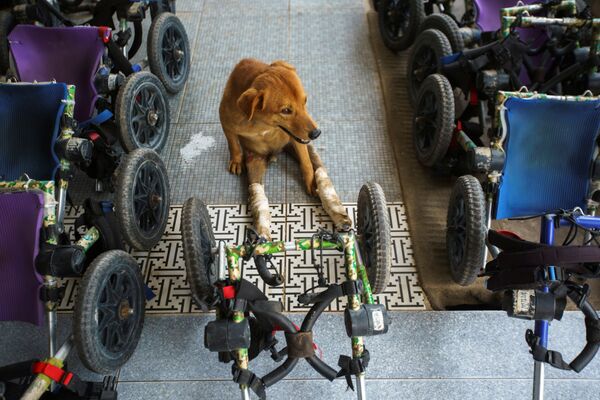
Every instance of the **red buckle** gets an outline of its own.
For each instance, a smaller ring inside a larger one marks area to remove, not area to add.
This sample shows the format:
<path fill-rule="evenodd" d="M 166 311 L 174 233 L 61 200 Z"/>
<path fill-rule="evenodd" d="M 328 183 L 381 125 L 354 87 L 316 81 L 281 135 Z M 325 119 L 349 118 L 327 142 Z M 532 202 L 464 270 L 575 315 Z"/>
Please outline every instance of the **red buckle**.
<path fill-rule="evenodd" d="M 225 286 L 222 288 L 223 296 L 226 299 L 234 299 L 236 294 L 235 291 L 235 287 L 230 285 L 231 286 Z"/>
<path fill-rule="evenodd" d="M 48 363 L 44 362 L 37 362 L 33 364 L 32 369 L 33 374 L 42 374 L 48 377 L 52 380 L 59 383 L 65 374 L 64 370 L 58 367 Z M 70 382 L 72 376 L 71 372 L 66 376 Z"/>
<path fill-rule="evenodd" d="M 94 142 L 100 138 L 100 135 L 96 132 L 90 132 L 88 135 L 89 139 L 93 142 Z"/>
<path fill-rule="evenodd" d="M 470 91 L 470 98 L 469 103 L 472 105 L 477 105 L 478 101 L 478 93 L 475 87 L 472 87 Z"/>
<path fill-rule="evenodd" d="M 458 120 L 456 123 L 456 129 L 454 129 L 458 132 L 462 131 L 462 124 L 461 120 Z"/>
<path fill-rule="evenodd" d="M 497 230 L 498 233 L 508 237 L 516 239 L 523 240 L 519 235 L 511 231 L 505 230 Z"/>
<path fill-rule="evenodd" d="M 112 34 L 111 28 L 106 26 L 100 26 L 102 27 L 98 27 L 98 29 L 99 35 L 102 40 L 104 44 L 106 44 L 111 40 Z"/>

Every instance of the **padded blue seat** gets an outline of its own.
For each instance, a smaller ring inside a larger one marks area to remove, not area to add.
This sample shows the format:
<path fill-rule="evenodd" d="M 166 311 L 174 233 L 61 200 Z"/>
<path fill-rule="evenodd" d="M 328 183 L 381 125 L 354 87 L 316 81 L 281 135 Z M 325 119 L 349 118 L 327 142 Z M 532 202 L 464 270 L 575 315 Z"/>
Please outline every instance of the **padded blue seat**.
<path fill-rule="evenodd" d="M 62 83 L 49 83 L 45 84 L 0 84 L 0 181 L 14 181 L 24 174 L 35 180 L 53 180 L 59 165 L 59 160 L 54 151 L 54 145 L 59 135 L 60 123 L 67 97 L 67 86 Z"/>
<path fill-rule="evenodd" d="M 495 204 L 495 219 L 530 216 L 548 213 L 561 209 L 586 208 L 586 201 L 590 184 L 592 160 L 600 127 L 600 100 L 589 100 L 581 101 L 549 99 L 524 99 L 512 97 L 504 101 L 504 119 L 506 160 L 499 191 Z"/>

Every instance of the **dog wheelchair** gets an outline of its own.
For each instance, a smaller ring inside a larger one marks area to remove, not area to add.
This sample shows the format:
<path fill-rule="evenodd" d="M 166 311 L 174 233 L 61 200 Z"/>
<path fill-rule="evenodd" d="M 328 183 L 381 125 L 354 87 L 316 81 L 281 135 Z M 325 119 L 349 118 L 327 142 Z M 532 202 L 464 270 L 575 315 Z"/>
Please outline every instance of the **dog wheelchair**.
<path fill-rule="evenodd" d="M 598 206 L 598 172 L 597 141 L 600 130 L 600 98 L 590 96 L 554 96 L 534 93 L 501 91 L 498 95 L 497 122 L 500 126 L 499 134 L 493 138 L 491 148 L 481 150 L 490 156 L 485 160 L 486 170 L 482 183 L 472 175 L 460 176 L 453 189 L 447 215 L 447 246 L 452 278 L 457 284 L 470 285 L 479 274 L 487 277 L 486 286 L 488 290 L 505 292 L 503 308 L 513 317 L 535 320 L 535 331 L 528 330 L 526 338 L 535 362 L 534 399 L 543 399 L 543 363 L 560 369 L 580 372 L 594 357 L 600 345 L 600 323 L 596 312 L 588 301 L 589 287 L 580 280 L 599 277 L 600 250 L 597 246 L 600 218 L 594 216 Z M 585 314 L 586 346 L 574 360 L 568 364 L 557 351 L 548 350 L 548 327 L 550 321 L 561 319 L 568 297 Z M 540 243 L 525 241 L 512 232 L 490 230 L 491 219 L 527 219 L 536 217 L 541 219 Z M 567 226 L 569 231 L 562 245 L 554 245 L 555 229 Z M 583 246 L 569 246 L 575 239 L 578 230 L 584 233 Z M 488 250 L 493 258 L 486 265 Z"/>
<path fill-rule="evenodd" d="M 75 167 L 92 161 L 93 142 L 76 135 L 74 120 L 75 87 L 59 83 L 42 84 L 0 84 L 0 118 L 3 128 L 0 137 L 0 243 L 1 250 L 0 315 L 2 320 L 18 320 L 42 325 L 45 313 L 49 332 L 49 355 L 44 361 L 31 360 L 0 368 L 0 379 L 4 398 L 38 399 L 51 385 L 58 398 L 115 398 L 114 378 L 107 378 L 103 384 L 87 384 L 63 368 L 65 358 L 74 346 L 85 367 L 99 373 L 111 373 L 124 364 L 135 351 L 142 329 L 147 291 L 137 262 L 125 251 L 122 233 L 133 232 L 145 242 L 128 241 L 134 248 L 143 249 L 153 246 L 164 231 L 164 223 L 150 224 L 154 219 L 166 219 L 168 211 L 168 181 L 164 168 L 157 155 L 149 149 L 138 149 L 126 156 L 118 168 L 119 180 L 128 184 L 117 188 L 117 202 L 85 200 L 84 213 L 75 222 L 75 243 L 71 243 L 64 226 L 67 192 Z M 60 348 L 56 342 L 57 307 L 64 293 L 59 280 L 66 277 L 82 277 L 75 303 L 72 334 Z M 155 235 L 156 226 L 163 229 Z M 32 118 L 32 105 L 37 113 Z"/>
<path fill-rule="evenodd" d="M 443 58 L 439 67 L 441 74 L 433 74 L 423 80 L 416 103 L 413 124 L 413 139 L 417 156 L 421 164 L 458 175 L 469 173 L 483 172 L 472 152 L 483 145 L 483 134 L 492 135 L 489 120 L 493 118 L 497 90 L 517 90 L 525 85 L 543 92 L 565 94 L 582 93 L 578 89 L 582 87 L 596 88 L 599 76 L 595 71 L 599 61 L 593 50 L 597 43 L 594 39 L 590 47 L 576 47 L 577 43 L 591 36 L 592 31 L 578 32 L 571 36 L 568 31 L 549 39 L 545 29 L 538 28 L 516 30 L 522 23 L 515 24 L 514 21 L 521 21 L 522 17 L 505 16 L 504 20 L 513 21 L 508 24 L 504 22 L 506 36 L 502 39 Z M 552 18 L 530 17 L 537 20 L 552 21 L 551 28 L 560 28 L 562 21 L 568 21 L 569 25 L 595 27 L 596 20 L 573 18 Z M 502 10 L 503 13 L 520 15 L 527 10 L 538 11 L 544 6 L 538 4 L 527 6 L 518 6 Z M 573 12 L 572 4 L 568 1 L 553 6 L 564 12 Z M 576 63 L 572 61 L 574 54 L 582 54 Z"/>
<path fill-rule="evenodd" d="M 141 71 L 147 61 L 150 71 L 159 78 L 168 92 L 176 93 L 182 90 L 189 76 L 191 55 L 189 40 L 183 24 L 175 14 L 175 0 L 102 0 L 98 1 L 44 0 L 12 0 L 10 5 L 0 12 L 0 74 L 5 74 L 9 66 L 7 39 L 9 34 L 16 24 L 40 24 L 48 27 L 86 25 L 111 28 L 115 32 L 110 43 L 106 43 L 110 56 L 125 75 Z M 142 23 L 149 12 L 153 21 L 147 33 L 147 59 L 143 64 L 129 64 L 142 46 L 144 33 Z M 115 15 L 118 22 L 118 32 L 114 22 Z"/>
<path fill-rule="evenodd" d="M 385 306 L 374 302 L 373 294 L 383 291 L 389 279 L 390 253 L 390 234 L 389 219 L 382 189 L 376 183 L 367 183 L 361 189 L 358 201 L 358 215 L 356 232 L 348 224 L 333 232 L 321 231 L 309 238 L 287 242 L 277 241 L 265 241 L 251 229 L 242 245 L 229 245 L 215 240 L 207 207 L 197 198 L 188 198 L 183 208 L 182 230 L 184 254 L 188 279 L 195 302 L 205 310 L 216 309 L 217 320 L 206 324 L 204 335 L 205 347 L 219 354 L 219 361 L 227 363 L 233 361 L 233 381 L 239 384 L 244 399 L 249 399 L 249 392 L 253 391 L 261 399 L 266 398 L 266 389 L 286 377 L 302 358 L 323 377 L 331 381 L 343 376 L 353 390 L 352 375 L 356 376 L 358 399 L 366 399 L 365 372 L 370 360 L 370 353 L 365 347 L 364 337 L 386 333 L 390 322 Z M 278 301 L 269 301 L 261 290 L 243 278 L 239 264 L 240 258 L 244 262 L 254 259 L 259 275 L 270 287 L 283 284 L 282 274 L 269 272 L 268 264 L 273 254 L 298 250 L 324 253 L 325 249 L 334 249 L 343 253 L 347 280 L 340 284 L 328 284 L 320 265 L 315 261 L 321 291 L 317 293 L 310 290 L 298 297 L 300 303 L 311 307 L 300 327 L 293 324 L 283 313 L 283 305 Z M 328 365 L 316 355 L 312 329 L 320 315 L 335 299 L 347 296 L 348 303 L 344 316 L 346 331 L 352 342 L 352 356 L 340 356 L 337 370 Z M 265 376 L 259 377 L 249 369 L 249 361 L 257 357 L 263 351 L 268 351 L 274 361 L 283 363 Z M 284 331 L 286 347 L 280 350 L 276 349 L 275 331 Z"/>
<path fill-rule="evenodd" d="M 163 148 L 167 140 L 170 127 L 169 106 L 164 88 L 158 78 L 148 72 L 131 73 L 125 80 L 122 72 L 113 73 L 111 64 L 113 60 L 107 56 L 107 48 L 112 42 L 110 29 L 90 27 L 48 28 L 26 25 L 17 25 L 9 36 L 11 43 L 11 52 L 18 77 L 21 81 L 32 82 L 57 81 L 76 85 L 77 89 L 74 118 L 77 123 L 77 137 L 89 139 L 93 144 L 91 162 L 78 165 L 88 176 L 96 180 L 97 191 L 113 191 L 118 187 L 129 187 L 131 182 L 116 182 L 112 179 L 124 156 L 123 147 L 128 153 L 128 157 L 137 159 L 142 164 L 145 157 L 158 158 L 154 151 Z M 133 235 L 128 238 L 139 243 L 147 239 Z M 161 237 L 163 226 L 156 230 L 156 237 Z M 139 148 L 146 148 L 149 152 L 134 152 Z M 125 225 L 124 231 L 133 232 Z"/>
<path fill-rule="evenodd" d="M 474 73 L 478 72 L 487 63 L 499 58 L 502 65 L 504 59 L 512 58 L 519 61 L 526 56 L 522 54 L 525 50 L 517 50 L 514 44 L 506 43 L 504 50 L 498 48 L 501 43 L 498 39 L 502 26 L 500 15 L 511 16 L 519 15 L 525 12 L 552 16 L 558 15 L 571 17 L 577 15 L 577 5 L 575 0 L 566 0 L 558 2 L 537 3 L 533 0 L 519 2 L 515 7 L 515 1 L 508 0 L 504 1 L 475 0 L 475 7 L 476 11 L 474 23 L 470 26 L 465 26 L 459 29 L 453 21 L 448 21 L 446 25 L 440 24 L 429 26 L 421 31 L 410 54 L 407 66 L 408 91 L 411 104 L 416 107 L 420 89 L 427 77 L 434 73 L 442 73 L 447 64 L 460 61 L 462 69 Z M 519 39 L 529 46 L 531 51 L 541 46 L 545 43 L 548 38 L 546 32 L 540 29 L 519 31 Z M 483 55 L 491 59 L 483 61 Z M 537 52 L 542 52 L 546 48 L 540 48 Z"/>

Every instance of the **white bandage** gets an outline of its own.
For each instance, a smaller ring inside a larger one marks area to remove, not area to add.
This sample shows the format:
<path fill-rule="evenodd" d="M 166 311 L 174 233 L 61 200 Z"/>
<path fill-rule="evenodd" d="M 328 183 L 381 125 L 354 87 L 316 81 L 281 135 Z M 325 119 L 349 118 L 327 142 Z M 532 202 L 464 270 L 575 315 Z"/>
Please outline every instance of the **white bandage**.
<path fill-rule="evenodd" d="M 270 229 L 270 225 L 271 219 L 268 200 L 265 193 L 263 185 L 258 183 L 254 183 L 249 186 L 249 201 L 250 209 L 252 213 L 254 221 L 254 226 L 259 236 L 266 238 L 267 240 L 271 240 Z"/>
<path fill-rule="evenodd" d="M 343 230 L 351 227 L 352 223 L 342 203 L 337 194 L 330 178 L 328 177 L 326 169 L 323 167 L 319 167 L 315 172 L 315 178 L 317 186 L 317 190 L 323 206 L 328 215 L 331 217 L 337 230 Z"/>

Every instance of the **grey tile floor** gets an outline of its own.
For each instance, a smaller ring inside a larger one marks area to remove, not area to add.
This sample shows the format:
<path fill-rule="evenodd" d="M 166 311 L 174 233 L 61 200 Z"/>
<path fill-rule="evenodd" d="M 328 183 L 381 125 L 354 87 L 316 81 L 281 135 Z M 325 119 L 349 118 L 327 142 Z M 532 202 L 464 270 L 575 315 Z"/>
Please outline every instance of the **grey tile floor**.
<path fill-rule="evenodd" d="M 528 399 L 531 392 L 532 360 L 524 340 L 524 331 L 533 325 L 526 321 L 510 319 L 502 312 L 393 312 L 390 330 L 387 335 L 369 338 L 366 344 L 372 355 L 368 371 L 367 392 L 372 399 L 458 399 L 462 400 L 497 399 Z M 203 327 L 213 316 L 188 315 L 184 316 L 148 316 L 137 352 L 117 374 L 119 399 L 174 399 L 181 400 L 227 398 L 238 398 L 238 391 L 230 376 L 230 366 L 217 362 L 215 354 L 209 353 L 203 346 Z M 268 390 L 270 399 L 353 399 L 356 395 L 346 390 L 345 382 L 339 379 L 331 383 L 321 378 L 302 361 L 286 379 Z M 600 388 L 600 362 L 597 358 L 580 374 L 547 369 L 546 399 L 596 398 Z M 42 331 L 20 323 L 4 323 L 0 326 L 7 335 L 0 335 L 0 365 L 13 361 L 24 360 L 44 354 L 45 336 Z M 315 326 L 314 336 L 326 362 L 335 366 L 339 354 L 348 354 L 350 350 L 349 340 L 343 332 L 343 318 L 340 313 L 324 314 Z M 568 312 L 561 322 L 553 323 L 550 330 L 551 348 L 560 350 L 568 361 L 583 347 L 584 323 L 580 314 Z M 261 358 L 252 361 L 250 367 L 256 374 L 263 375 L 276 366 L 264 353 Z M 69 333 L 70 321 L 67 315 L 59 317 L 59 333 L 63 338 Z M 73 354 L 68 361 L 72 369 L 84 371 Z M 302 315 L 292 313 L 291 318 L 297 323 L 301 321 Z M 93 374 L 85 373 L 86 378 L 94 379 Z"/>

